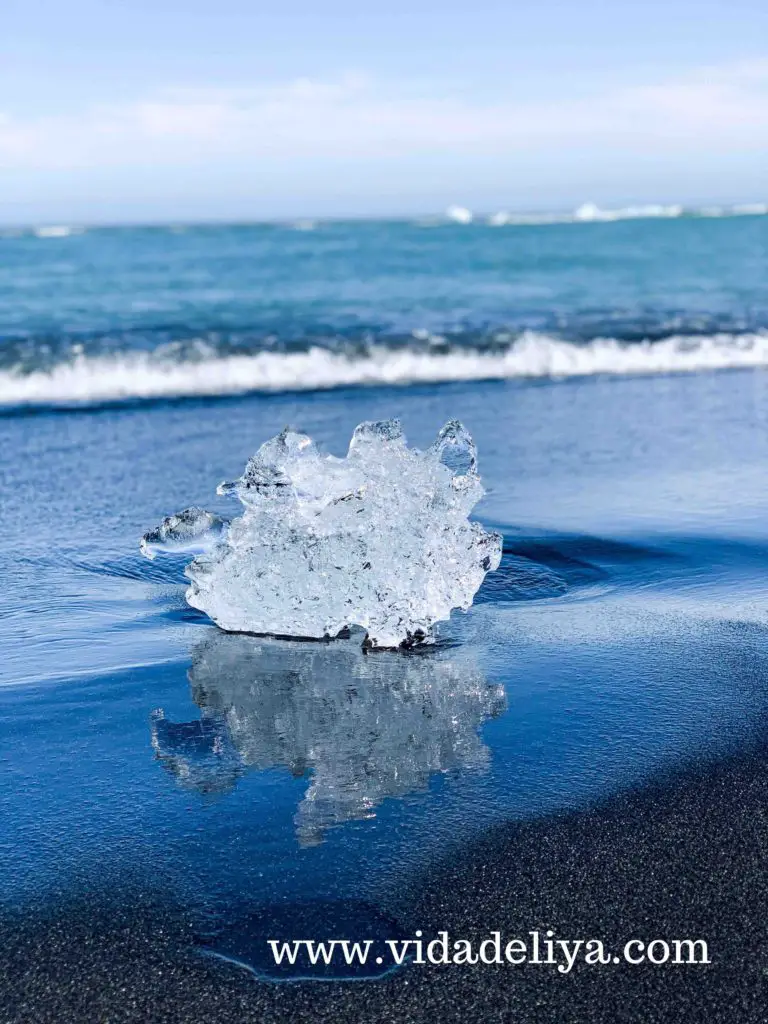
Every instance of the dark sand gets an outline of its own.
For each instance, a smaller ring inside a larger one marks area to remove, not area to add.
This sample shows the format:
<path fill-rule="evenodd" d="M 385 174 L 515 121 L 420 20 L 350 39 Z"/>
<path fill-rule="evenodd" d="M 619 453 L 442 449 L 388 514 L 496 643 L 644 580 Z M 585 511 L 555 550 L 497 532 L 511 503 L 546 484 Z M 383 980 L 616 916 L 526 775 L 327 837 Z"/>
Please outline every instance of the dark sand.
<path fill-rule="evenodd" d="M 262 983 L 243 970 L 193 952 L 191 927 L 183 913 L 158 896 L 85 900 L 62 911 L 4 921 L 0 968 L 0 1019 L 6 1022 L 202 1022 L 206 1024 L 298 1022 L 532 1022 L 691 1022 L 735 1024 L 768 1021 L 768 746 L 707 766 L 581 812 L 497 828 L 459 856 L 455 852 L 403 897 L 409 918 L 428 932 L 445 928 L 455 937 L 482 939 L 494 927 L 511 937 L 551 926 L 560 937 L 596 937 L 620 949 L 628 938 L 705 938 L 714 962 L 710 966 L 576 967 L 568 977 L 542 966 L 408 967 L 382 980 L 351 983 Z"/>

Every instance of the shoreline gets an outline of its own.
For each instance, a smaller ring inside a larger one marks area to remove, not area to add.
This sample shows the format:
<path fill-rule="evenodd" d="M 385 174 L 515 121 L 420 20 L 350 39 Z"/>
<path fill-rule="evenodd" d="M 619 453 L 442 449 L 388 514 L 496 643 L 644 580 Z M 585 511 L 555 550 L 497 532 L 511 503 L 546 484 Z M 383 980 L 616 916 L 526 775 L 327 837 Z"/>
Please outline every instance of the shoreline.
<path fill-rule="evenodd" d="M 196 1022 L 338 1022 L 453 1021 L 469 1024 L 490 1021 L 606 1022 L 706 1020 L 709 1024 L 764 1021 L 768 960 L 768 885 L 763 858 L 768 845 L 768 739 L 763 738 L 734 757 L 690 769 L 583 810 L 496 826 L 467 846 L 455 850 L 423 876 L 413 878 L 399 899 L 404 915 L 427 935 L 441 930 L 478 942 L 496 928 L 511 937 L 549 928 L 560 938 L 596 937 L 614 949 L 630 938 L 701 938 L 708 943 L 712 965 L 575 967 L 568 975 L 538 966 L 409 966 L 382 979 L 363 982 L 260 982 L 247 972 L 194 951 L 191 924 L 181 908 L 145 889 L 72 903 L 68 908 L 4 916 L 0 970 L 11 982 L 4 1003 L 3 1024 L 25 1021 Z"/>

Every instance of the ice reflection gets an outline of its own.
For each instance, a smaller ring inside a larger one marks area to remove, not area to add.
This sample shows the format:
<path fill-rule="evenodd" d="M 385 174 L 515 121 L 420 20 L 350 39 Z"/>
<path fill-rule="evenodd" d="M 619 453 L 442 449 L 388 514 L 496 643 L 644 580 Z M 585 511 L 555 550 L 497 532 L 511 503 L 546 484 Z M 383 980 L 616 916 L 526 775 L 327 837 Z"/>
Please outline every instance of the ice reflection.
<path fill-rule="evenodd" d="M 375 808 L 387 797 L 400 797 L 426 789 L 432 774 L 457 770 L 483 770 L 490 755 L 478 732 L 482 723 L 507 707 L 503 687 L 489 684 L 467 651 L 434 648 L 423 653 L 363 652 L 358 637 L 326 643 L 304 643 L 217 633 L 195 648 L 189 676 L 193 698 L 202 711 L 198 721 L 174 724 L 159 709 L 152 717 L 152 743 L 158 757 L 181 785 L 204 794 L 228 792 L 244 772 L 283 766 L 296 776 L 307 776 L 310 782 L 294 818 L 300 844 L 318 844 L 332 825 L 373 816 Z"/>

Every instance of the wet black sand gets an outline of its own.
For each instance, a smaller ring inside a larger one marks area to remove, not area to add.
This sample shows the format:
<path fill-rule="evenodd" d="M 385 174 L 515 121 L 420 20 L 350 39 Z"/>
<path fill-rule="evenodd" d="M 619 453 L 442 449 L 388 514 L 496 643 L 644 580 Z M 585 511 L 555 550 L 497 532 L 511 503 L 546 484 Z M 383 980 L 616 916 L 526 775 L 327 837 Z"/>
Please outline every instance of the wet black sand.
<path fill-rule="evenodd" d="M 596 937 L 619 949 L 628 938 L 704 938 L 714 962 L 708 966 L 577 966 L 565 977 L 544 966 L 410 966 L 383 980 L 352 983 L 263 984 L 239 968 L 194 953 L 192 928 L 183 911 L 152 891 L 82 899 L 57 910 L 4 920 L 0 959 L 0 1020 L 7 1022 L 233 1022 L 483 1022 L 678 1022 L 768 1022 L 768 747 L 760 746 L 727 761 L 703 767 L 582 812 L 496 828 L 470 848 L 453 854 L 401 896 L 409 917 L 427 931 L 446 929 L 454 936 L 480 940 L 493 928 L 514 937 L 534 928 L 553 928 L 560 937 Z"/>

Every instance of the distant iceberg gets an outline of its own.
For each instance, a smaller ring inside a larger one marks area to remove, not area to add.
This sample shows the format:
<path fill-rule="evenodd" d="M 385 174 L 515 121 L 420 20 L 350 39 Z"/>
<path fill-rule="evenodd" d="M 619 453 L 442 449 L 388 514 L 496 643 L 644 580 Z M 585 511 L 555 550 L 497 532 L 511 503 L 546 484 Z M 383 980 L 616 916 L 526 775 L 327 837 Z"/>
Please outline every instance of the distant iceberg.
<path fill-rule="evenodd" d="M 513 220 L 512 216 L 507 211 L 499 211 L 489 216 L 487 221 L 488 225 L 496 227 L 500 226 L 504 226 L 511 223 Z"/>
<path fill-rule="evenodd" d="M 472 223 L 474 216 L 472 212 L 468 208 L 456 205 L 450 205 L 446 211 L 446 217 L 453 222 L 466 225 Z"/>
<path fill-rule="evenodd" d="M 64 238 L 74 234 L 82 234 L 85 229 L 78 227 L 74 227 L 66 225 L 53 225 L 49 226 L 39 226 L 33 230 L 34 235 L 39 238 Z"/>

